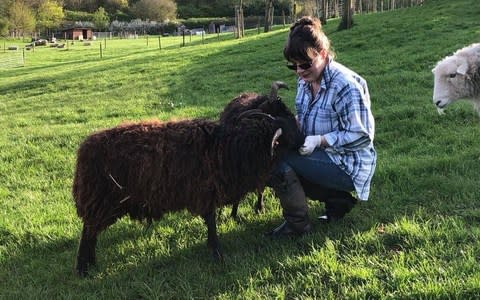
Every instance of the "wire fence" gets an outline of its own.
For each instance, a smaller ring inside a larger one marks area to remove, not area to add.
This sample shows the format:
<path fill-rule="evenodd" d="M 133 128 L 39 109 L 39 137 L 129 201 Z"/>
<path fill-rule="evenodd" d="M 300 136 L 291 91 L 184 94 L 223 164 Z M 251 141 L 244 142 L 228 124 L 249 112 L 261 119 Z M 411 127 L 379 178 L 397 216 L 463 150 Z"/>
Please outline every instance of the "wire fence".
<path fill-rule="evenodd" d="M 20 67 L 23 67 L 25 64 L 25 58 L 24 49 L 21 49 L 15 46 L 11 46 L 7 48 L 6 49 L 5 45 L 0 53 L 0 70 L 5 69 Z"/>

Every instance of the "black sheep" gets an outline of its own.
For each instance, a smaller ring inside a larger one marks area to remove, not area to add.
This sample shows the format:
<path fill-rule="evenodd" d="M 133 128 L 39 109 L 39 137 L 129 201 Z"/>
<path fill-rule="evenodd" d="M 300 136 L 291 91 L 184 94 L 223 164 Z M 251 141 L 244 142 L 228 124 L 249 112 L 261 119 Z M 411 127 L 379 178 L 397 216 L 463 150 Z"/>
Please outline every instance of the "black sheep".
<path fill-rule="evenodd" d="M 288 108 L 277 96 L 278 89 L 283 88 L 287 88 L 286 84 L 280 81 L 277 81 L 272 84 L 271 94 L 269 96 L 263 95 L 259 95 L 255 93 L 243 93 L 228 103 L 220 115 L 220 122 L 223 124 L 231 123 L 244 112 L 254 109 L 270 115 L 274 117 L 279 117 L 288 119 L 293 121 L 295 118 Z M 268 177 L 261 179 L 258 183 L 256 193 L 257 197 L 257 201 L 254 208 L 255 212 L 260 213 L 264 208 L 263 191 L 266 185 L 267 185 Z M 304 138 L 299 130 L 294 140 L 295 148 L 299 148 L 304 143 Z M 239 218 L 237 215 L 239 202 L 232 205 L 231 216 L 235 219 Z"/>
<path fill-rule="evenodd" d="M 202 216 L 208 228 L 207 244 L 216 260 L 223 260 L 216 230 L 216 207 L 237 203 L 248 193 L 256 190 L 261 179 L 267 177 L 275 163 L 281 159 L 289 151 L 297 146 L 298 132 L 295 119 L 290 117 L 273 117 L 256 110 L 250 110 L 224 123 L 201 119 L 187 120 L 175 122 L 144 122 L 133 124 L 126 124 L 92 134 L 86 138 L 79 148 L 72 192 L 79 217 L 84 221 L 77 257 L 76 271 L 83 277 L 87 274 L 89 266 L 95 264 L 95 250 L 98 234 L 114 223 L 121 217 L 128 214 L 133 219 L 150 221 L 159 219 L 166 213 L 185 209 L 194 215 Z M 275 103 L 280 102 L 273 93 Z"/>

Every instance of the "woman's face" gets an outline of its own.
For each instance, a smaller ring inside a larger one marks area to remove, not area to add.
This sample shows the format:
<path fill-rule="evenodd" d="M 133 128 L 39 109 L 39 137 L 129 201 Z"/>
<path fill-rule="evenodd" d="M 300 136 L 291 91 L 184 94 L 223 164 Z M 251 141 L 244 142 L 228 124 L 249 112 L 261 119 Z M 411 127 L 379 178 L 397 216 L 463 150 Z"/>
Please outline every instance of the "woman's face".
<path fill-rule="evenodd" d="M 327 55 L 326 51 L 322 50 L 313 57 L 311 61 L 299 61 L 293 60 L 291 65 L 288 67 L 295 71 L 298 76 L 307 82 L 313 82 L 320 81 L 323 71 L 327 63 Z"/>

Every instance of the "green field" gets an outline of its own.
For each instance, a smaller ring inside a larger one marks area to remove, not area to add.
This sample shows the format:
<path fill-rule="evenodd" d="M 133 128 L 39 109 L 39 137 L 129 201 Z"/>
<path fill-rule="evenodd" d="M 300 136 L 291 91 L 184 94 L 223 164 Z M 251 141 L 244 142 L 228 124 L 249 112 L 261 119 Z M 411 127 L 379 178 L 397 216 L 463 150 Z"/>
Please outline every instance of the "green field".
<path fill-rule="evenodd" d="M 282 222 L 281 210 L 270 190 L 266 190 L 266 212 L 257 216 L 253 211 L 254 195 L 249 195 L 239 208 L 243 221 L 239 225 L 229 218 L 229 207 L 222 210 L 219 223 L 219 235 L 226 256 L 224 265 L 214 263 L 206 246 L 206 229 L 201 218 L 184 213 L 169 214 L 150 228 L 124 218 L 100 235 L 97 250 L 97 266 L 85 280 L 74 274 L 74 262 L 82 223 L 76 214 L 71 193 L 71 187 L 77 148 L 87 135 L 99 129 L 115 126 L 122 122 L 151 119 L 172 120 L 199 117 L 216 118 L 226 103 L 243 91 L 268 92 L 272 80 L 284 80 L 292 88 L 279 93 L 292 109 L 296 76 L 285 67 L 282 51 L 288 28 L 279 27 L 267 34 L 250 31 L 245 39 L 237 40 L 230 34 L 194 37 L 182 48 L 180 37 L 162 37 L 160 50 L 157 36 L 133 40 L 107 40 L 101 58 L 99 48 L 104 39 L 87 46 L 77 42 L 66 49 L 40 47 L 25 52 L 25 67 L 1 67 L 2 59 L 13 53 L 0 49 L 0 299 L 325 299 L 472 299 L 480 297 L 480 209 L 478 205 L 480 174 L 480 119 L 468 102 L 457 102 L 448 107 L 445 116 L 439 116 L 432 103 L 433 78 L 431 71 L 437 61 L 459 48 L 480 40 L 480 3 L 476 0 L 426 0 L 423 6 L 355 17 L 352 30 L 337 32 L 338 20 L 330 20 L 325 27 L 337 54 L 337 60 L 363 75 L 368 81 L 376 124 L 375 146 L 378 152 L 378 162 L 370 200 L 359 205 L 341 221 L 325 225 L 315 219 L 323 212 L 323 203 L 310 201 L 314 232 L 299 239 L 270 240 L 262 234 Z M 7 40 L 4 45 L 25 46 L 23 42 Z"/>

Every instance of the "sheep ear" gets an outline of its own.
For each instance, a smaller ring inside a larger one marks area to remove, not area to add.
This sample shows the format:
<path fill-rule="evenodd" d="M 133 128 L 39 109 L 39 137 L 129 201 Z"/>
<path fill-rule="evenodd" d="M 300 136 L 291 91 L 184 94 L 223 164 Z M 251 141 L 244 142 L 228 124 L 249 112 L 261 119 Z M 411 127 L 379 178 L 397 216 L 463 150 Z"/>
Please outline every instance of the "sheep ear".
<path fill-rule="evenodd" d="M 466 75 L 468 70 L 468 64 L 467 62 L 463 62 L 459 67 L 458 65 L 456 72 L 461 75 Z"/>
<path fill-rule="evenodd" d="M 278 144 L 278 140 L 279 138 L 282 134 L 282 129 L 280 128 L 278 128 L 275 133 L 272 139 L 271 146 L 271 155 L 273 158 L 274 151 L 275 149 Z"/>

